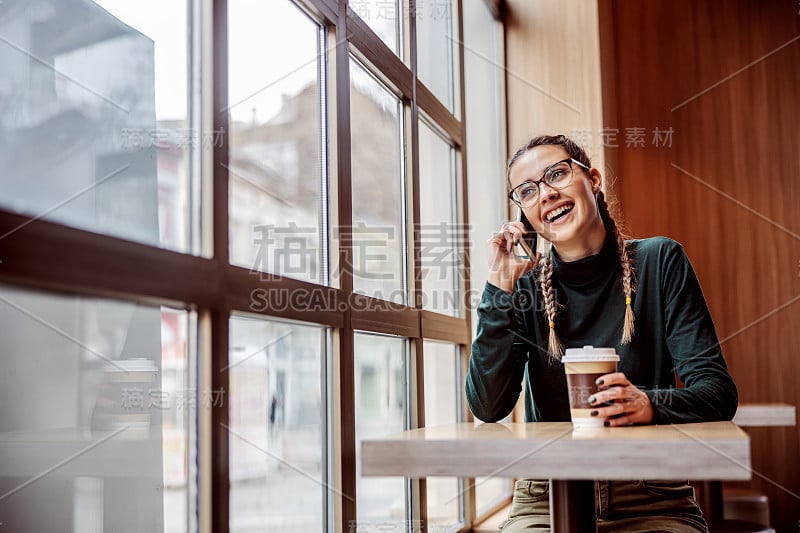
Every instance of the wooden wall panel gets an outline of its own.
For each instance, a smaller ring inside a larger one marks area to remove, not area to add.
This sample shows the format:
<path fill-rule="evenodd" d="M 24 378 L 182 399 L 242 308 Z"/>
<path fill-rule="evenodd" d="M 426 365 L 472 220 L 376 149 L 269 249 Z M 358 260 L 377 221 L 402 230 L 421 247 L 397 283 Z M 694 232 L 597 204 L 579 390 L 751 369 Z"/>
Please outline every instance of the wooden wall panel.
<path fill-rule="evenodd" d="M 682 242 L 696 269 L 712 311 L 728 364 L 739 388 L 741 402 L 785 402 L 800 406 L 800 137 L 796 128 L 800 118 L 800 7 L 796 0 L 737 1 L 651 0 L 645 6 L 639 1 L 600 0 L 604 124 L 621 130 L 638 127 L 647 129 L 644 147 L 626 147 L 622 136 L 619 149 L 608 151 L 607 157 L 617 165 L 617 191 L 630 233 L 636 236 L 665 235 Z M 754 470 L 751 485 L 769 494 L 774 526 L 778 531 L 796 531 L 800 520 L 800 428 L 764 428 L 751 430 Z M 652 129 L 673 129 L 672 147 L 653 146 Z"/>

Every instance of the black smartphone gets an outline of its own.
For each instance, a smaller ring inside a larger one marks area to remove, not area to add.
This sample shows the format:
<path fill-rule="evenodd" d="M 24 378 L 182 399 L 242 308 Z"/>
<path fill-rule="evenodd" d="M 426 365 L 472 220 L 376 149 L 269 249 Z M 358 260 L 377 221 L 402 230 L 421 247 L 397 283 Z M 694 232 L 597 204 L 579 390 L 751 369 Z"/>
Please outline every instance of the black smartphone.
<path fill-rule="evenodd" d="M 522 223 L 526 230 L 526 232 L 520 240 L 518 244 L 522 249 L 525 254 L 530 260 L 535 261 L 535 254 L 538 236 L 533 227 L 524 214 L 521 208 L 518 209 L 517 221 Z"/>

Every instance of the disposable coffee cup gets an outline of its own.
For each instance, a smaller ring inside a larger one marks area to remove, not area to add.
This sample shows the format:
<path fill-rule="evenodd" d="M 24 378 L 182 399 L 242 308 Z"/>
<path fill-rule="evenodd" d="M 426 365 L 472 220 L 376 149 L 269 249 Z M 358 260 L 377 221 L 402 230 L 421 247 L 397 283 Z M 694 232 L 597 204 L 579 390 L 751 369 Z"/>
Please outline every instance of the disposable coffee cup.
<path fill-rule="evenodd" d="M 591 417 L 589 413 L 600 405 L 590 405 L 587 399 L 600 390 L 595 383 L 600 376 L 611 373 L 616 372 L 619 359 L 614 348 L 596 348 L 592 346 L 585 346 L 581 348 L 575 348 L 567 349 L 561 360 L 565 367 L 569 397 L 570 409 L 574 429 L 594 428 L 603 427 L 603 419 L 598 417 Z"/>

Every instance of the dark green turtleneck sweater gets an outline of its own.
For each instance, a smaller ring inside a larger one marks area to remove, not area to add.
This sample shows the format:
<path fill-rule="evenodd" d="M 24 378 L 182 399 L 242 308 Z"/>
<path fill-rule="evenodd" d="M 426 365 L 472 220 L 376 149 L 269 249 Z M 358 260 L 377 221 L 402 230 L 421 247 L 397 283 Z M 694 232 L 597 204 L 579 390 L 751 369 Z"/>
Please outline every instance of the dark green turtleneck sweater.
<path fill-rule="evenodd" d="M 618 367 L 632 383 L 647 393 L 654 408 L 654 424 L 730 420 L 737 409 L 738 400 L 737 389 L 727 370 L 712 321 L 697 278 L 680 244 L 664 237 L 630 241 L 635 267 L 636 292 L 633 296 L 635 331 L 631 344 L 619 345 L 625 309 L 625 298 L 621 285 L 621 270 L 614 240 L 608 239 L 598 254 L 573 262 L 563 262 L 553 250 L 554 271 L 553 280 L 558 306 L 555 328 L 562 343 L 567 348 L 584 346 L 615 347 L 621 359 Z M 524 377 L 526 421 L 570 421 L 565 375 L 562 364 L 551 361 L 546 353 L 548 328 L 544 314 L 537 269 L 520 279 L 513 295 L 487 283 L 478 311 L 478 331 L 473 344 L 465 392 L 472 412 L 482 421 L 497 421 L 509 414 L 517 402 Z M 675 371 L 685 387 L 676 390 Z"/>

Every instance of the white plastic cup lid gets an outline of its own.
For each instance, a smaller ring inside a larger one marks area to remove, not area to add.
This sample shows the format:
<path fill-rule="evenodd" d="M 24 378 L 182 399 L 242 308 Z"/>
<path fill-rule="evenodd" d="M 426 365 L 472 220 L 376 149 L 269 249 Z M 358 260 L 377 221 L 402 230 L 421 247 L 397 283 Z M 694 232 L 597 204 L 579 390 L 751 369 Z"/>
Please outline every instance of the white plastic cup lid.
<path fill-rule="evenodd" d="M 616 353 L 614 348 L 596 348 L 590 345 L 586 345 L 581 348 L 570 348 L 566 349 L 565 354 L 561 360 L 562 363 L 583 362 L 599 362 L 614 361 L 618 362 L 620 359 Z"/>

